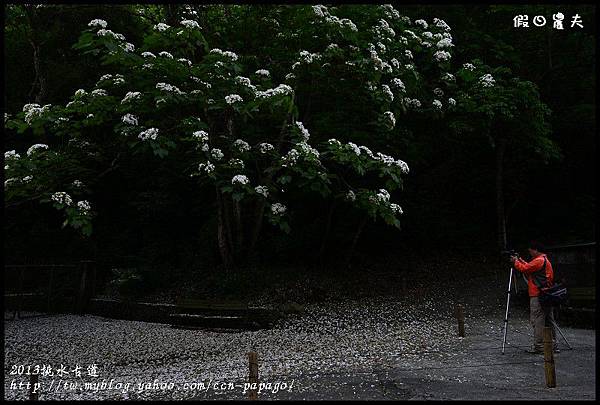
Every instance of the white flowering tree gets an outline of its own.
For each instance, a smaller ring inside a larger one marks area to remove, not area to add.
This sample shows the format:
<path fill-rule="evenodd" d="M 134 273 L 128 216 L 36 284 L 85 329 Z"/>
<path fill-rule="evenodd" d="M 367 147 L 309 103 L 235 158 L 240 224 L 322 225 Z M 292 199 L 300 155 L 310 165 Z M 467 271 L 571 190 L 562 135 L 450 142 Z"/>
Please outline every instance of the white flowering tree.
<path fill-rule="evenodd" d="M 402 209 L 392 193 L 402 187 L 402 179 L 409 171 L 408 164 L 395 155 L 404 145 L 403 134 L 410 129 L 413 115 L 436 119 L 455 107 L 456 78 L 450 72 L 453 43 L 449 25 L 440 19 L 410 21 L 391 6 L 317 6 L 276 6 L 254 9 L 248 6 L 208 7 L 200 18 L 192 7 L 185 8 L 177 24 L 158 23 L 148 26 L 142 43 L 130 43 L 123 35 L 112 31 L 104 19 L 92 19 L 75 47 L 115 70 L 98 78 L 95 88 L 78 89 L 66 105 L 26 105 L 18 117 L 5 117 L 6 126 L 22 132 L 32 128 L 35 134 L 49 134 L 61 141 L 49 146 L 39 145 L 24 157 L 16 151 L 7 152 L 5 192 L 10 200 L 34 191 L 66 213 L 65 223 L 91 233 L 92 204 L 86 200 L 74 201 L 75 193 L 86 192 L 80 177 L 99 175 L 88 160 L 113 158 L 109 171 L 118 159 L 147 155 L 186 162 L 189 170 L 181 175 L 197 178 L 199 187 L 213 187 L 219 249 L 226 268 L 231 268 L 253 250 L 265 220 L 290 232 L 288 217 L 295 202 L 286 197 L 291 189 L 350 204 L 365 214 L 355 242 L 367 218 L 379 218 L 398 228 Z M 252 20 L 256 37 L 244 46 L 245 24 Z M 69 161 L 68 171 L 62 162 Z"/>

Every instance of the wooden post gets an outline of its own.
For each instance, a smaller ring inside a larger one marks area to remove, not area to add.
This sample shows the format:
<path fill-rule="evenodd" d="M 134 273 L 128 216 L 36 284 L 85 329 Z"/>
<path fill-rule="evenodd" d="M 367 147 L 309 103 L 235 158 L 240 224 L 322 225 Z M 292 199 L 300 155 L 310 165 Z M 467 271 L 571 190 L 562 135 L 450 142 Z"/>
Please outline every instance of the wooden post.
<path fill-rule="evenodd" d="M 39 396 L 39 389 L 36 390 L 36 386 L 38 383 L 38 374 L 31 374 L 30 377 L 29 396 L 29 400 L 38 400 Z"/>
<path fill-rule="evenodd" d="M 458 323 L 458 333 L 460 337 L 464 337 L 465 335 L 464 321 L 465 321 L 464 313 L 464 309 L 462 305 L 463 304 L 457 304 L 456 307 L 456 315 Z"/>
<path fill-rule="evenodd" d="M 543 333 L 544 339 L 544 362 L 546 385 L 549 388 L 555 388 L 556 384 L 555 365 L 553 355 L 553 350 L 552 331 L 551 327 L 544 327 Z"/>
<path fill-rule="evenodd" d="M 249 362 L 249 383 L 251 384 L 256 383 L 258 386 L 258 361 L 256 352 L 248 352 Z M 247 397 L 251 400 L 257 400 L 258 398 L 257 390 L 250 389 Z"/>

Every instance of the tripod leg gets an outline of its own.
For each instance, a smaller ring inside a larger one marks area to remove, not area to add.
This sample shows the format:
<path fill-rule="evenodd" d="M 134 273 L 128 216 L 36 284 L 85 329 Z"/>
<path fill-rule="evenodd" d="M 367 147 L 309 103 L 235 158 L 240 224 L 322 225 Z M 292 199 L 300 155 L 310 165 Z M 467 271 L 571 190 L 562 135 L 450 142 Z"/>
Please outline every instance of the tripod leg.
<path fill-rule="evenodd" d="M 573 349 L 559 327 L 558 327 L 557 323 L 553 320 L 552 319 L 552 323 L 554 327 L 559 333 L 565 342 L 566 344 L 569 348 L 571 350 Z"/>
<path fill-rule="evenodd" d="M 503 339 L 502 350 L 502 354 L 506 353 L 505 352 L 506 337 L 507 333 L 508 318 L 509 308 L 510 298 L 511 288 L 513 276 L 513 268 L 511 268 L 510 272 L 508 288 L 507 299 L 505 316 L 504 323 Z"/>

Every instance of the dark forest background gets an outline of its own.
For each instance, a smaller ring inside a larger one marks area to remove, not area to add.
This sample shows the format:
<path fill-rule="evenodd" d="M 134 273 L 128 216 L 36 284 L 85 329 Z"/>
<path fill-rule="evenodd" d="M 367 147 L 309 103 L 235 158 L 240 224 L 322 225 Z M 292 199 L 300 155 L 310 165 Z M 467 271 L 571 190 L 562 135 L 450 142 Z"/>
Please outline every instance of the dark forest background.
<path fill-rule="evenodd" d="M 509 67 L 517 77 L 537 83 L 542 100 L 551 110 L 551 137 L 559 147 L 562 158 L 545 164 L 513 150 L 506 155 L 505 193 L 509 247 L 522 248 L 528 239 L 539 239 L 549 245 L 595 240 L 596 179 L 595 174 L 596 138 L 595 118 L 596 68 L 595 6 L 558 4 L 546 6 L 415 6 L 395 6 L 401 13 L 412 18 L 441 18 L 451 26 L 457 62 L 480 58 L 488 65 Z M 61 217 L 52 208 L 36 203 L 5 207 L 5 263 L 35 262 L 64 263 L 90 258 L 109 267 L 138 267 L 153 275 L 157 285 L 200 270 L 217 269 L 221 266 L 214 236 L 214 207 L 202 189 L 191 189 L 185 179 L 178 183 L 171 174 L 150 165 L 123 169 L 139 173 L 135 184 L 123 182 L 120 171 L 112 173 L 92 197 L 98 212 L 91 239 L 85 241 L 72 229 L 61 229 Z M 473 133 L 458 142 L 441 121 L 433 131 L 430 122 L 418 136 L 411 137 L 409 152 L 402 157 L 410 166 L 401 201 L 404 211 L 401 231 L 379 222 L 367 224 L 353 253 L 352 266 L 358 268 L 375 263 L 392 267 L 438 254 L 497 256 L 493 149 Z M 91 18 L 109 19 L 112 28 L 134 41 L 138 35 L 130 5 L 79 5 L 48 9 L 34 24 L 35 43 L 17 30 L 4 31 L 4 111 L 15 115 L 26 102 L 65 103 L 78 87 L 93 86 L 100 73 L 97 62 L 71 48 Z M 334 269 L 342 264 L 359 220 L 340 210 L 334 215 L 328 241 L 320 238 L 329 207 L 321 199 L 296 202 L 310 208 L 293 215 L 290 225 L 293 231 L 288 235 L 272 227 L 263 234 L 256 267 Z M 513 17 L 518 14 L 543 15 L 550 21 L 545 27 L 513 28 Z M 35 142 L 33 136 L 4 132 L 5 150 L 26 148 Z M 551 15 L 559 11 L 566 15 L 564 31 L 553 30 Z M 570 18 L 579 13 L 585 28 L 570 27 Z"/>

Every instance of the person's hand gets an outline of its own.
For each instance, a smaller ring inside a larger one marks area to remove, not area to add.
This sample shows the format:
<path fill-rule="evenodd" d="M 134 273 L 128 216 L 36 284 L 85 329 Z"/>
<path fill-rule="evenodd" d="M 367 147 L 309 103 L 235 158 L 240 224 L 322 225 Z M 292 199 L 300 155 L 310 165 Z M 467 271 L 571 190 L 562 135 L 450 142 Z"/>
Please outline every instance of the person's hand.
<path fill-rule="evenodd" d="M 519 256 L 510 256 L 510 260 L 512 264 L 513 263 L 514 264 L 518 257 Z"/>

